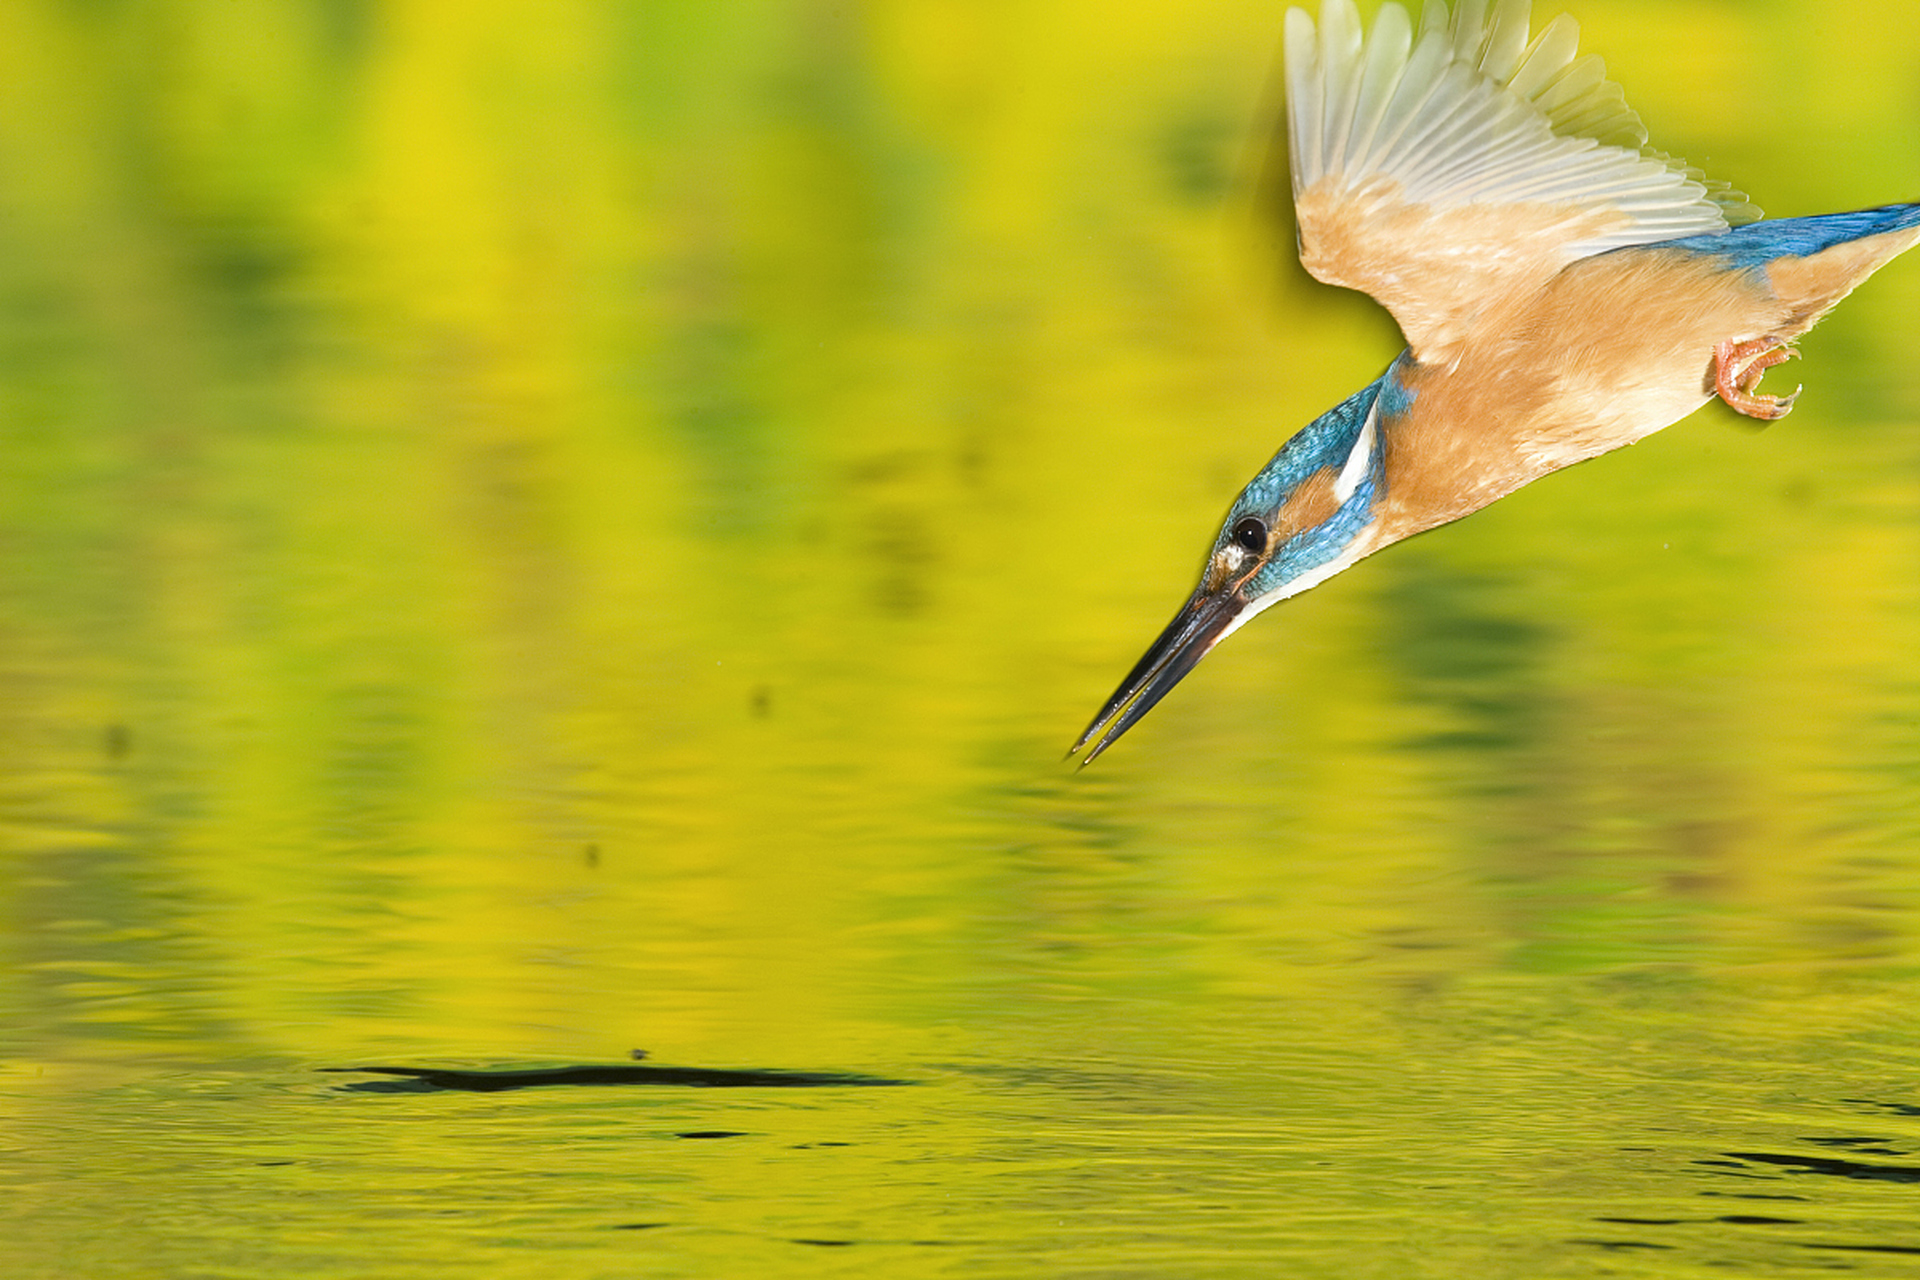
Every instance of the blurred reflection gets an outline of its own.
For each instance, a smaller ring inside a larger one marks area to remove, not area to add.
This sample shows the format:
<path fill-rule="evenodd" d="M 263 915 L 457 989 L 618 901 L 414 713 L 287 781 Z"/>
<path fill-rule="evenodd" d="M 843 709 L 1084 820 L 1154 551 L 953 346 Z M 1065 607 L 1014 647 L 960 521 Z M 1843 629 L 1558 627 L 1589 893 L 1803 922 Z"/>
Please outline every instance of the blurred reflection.
<path fill-rule="evenodd" d="M 1897 1137 L 1912 1048 L 1920 688 L 1920 384 L 1907 357 L 1920 273 L 1898 263 L 1807 343 L 1807 395 L 1791 422 L 1757 436 L 1707 416 L 1359 567 L 1249 634 L 1094 772 L 1057 762 L 1142 632 L 1193 581 L 1195 542 L 1284 435 L 1374 374 L 1392 352 L 1377 315 L 1270 285 L 1284 232 L 1254 226 L 1274 16 L 1216 6 L 432 5 L 19 0 L 0 11 L 0 839 L 10 1039 L 4 1120 L 25 1275 L 491 1271 L 535 1247 L 592 1269 L 776 1274 L 852 1239 L 890 1273 L 1042 1257 L 1042 1269 L 1197 1274 L 1227 1242 L 1278 1274 L 1340 1274 L 1355 1239 L 1426 1241 L 1444 1266 L 1493 1274 L 1569 1274 L 1588 1264 L 1516 1245 L 1502 1273 L 1484 1245 L 1489 1205 L 1527 1242 L 1598 1238 L 1595 1216 L 1679 1217 L 1705 1190 L 1768 1191 L 1817 1155 L 1793 1144 L 1853 1127 Z M 1663 136 L 1754 189 L 1781 192 L 1780 213 L 1869 202 L 1910 182 L 1914 48 L 1902 8 L 1817 25 L 1793 14 L 1594 2 L 1579 14 Z M 607 1062 L 636 1045 L 714 1070 L 779 1068 L 914 1080 L 917 1088 L 377 1094 L 315 1086 L 310 1067 L 399 1062 L 421 1071 Z M 1722 1269 L 1773 1265 L 1726 1222 L 1708 1242 L 1648 1227 Z M 1817 1205 L 1827 1243 L 1857 1243 L 1850 1223 L 1901 1221 L 1890 1201 Z M 1799 51 L 1791 76 L 1740 74 L 1746 49 Z M 1783 1153 L 1802 1164 L 1709 1169 L 1720 1151 Z"/>

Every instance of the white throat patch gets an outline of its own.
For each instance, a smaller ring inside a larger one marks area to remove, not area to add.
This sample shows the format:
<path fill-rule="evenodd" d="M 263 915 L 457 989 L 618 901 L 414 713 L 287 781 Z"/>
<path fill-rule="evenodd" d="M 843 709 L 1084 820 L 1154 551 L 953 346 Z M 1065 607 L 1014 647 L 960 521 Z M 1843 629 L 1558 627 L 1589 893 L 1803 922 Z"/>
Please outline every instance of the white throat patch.
<path fill-rule="evenodd" d="M 1376 396 L 1350 453 L 1334 482 L 1333 494 L 1337 502 L 1343 505 L 1351 498 L 1370 468 L 1377 438 L 1378 400 Z"/>

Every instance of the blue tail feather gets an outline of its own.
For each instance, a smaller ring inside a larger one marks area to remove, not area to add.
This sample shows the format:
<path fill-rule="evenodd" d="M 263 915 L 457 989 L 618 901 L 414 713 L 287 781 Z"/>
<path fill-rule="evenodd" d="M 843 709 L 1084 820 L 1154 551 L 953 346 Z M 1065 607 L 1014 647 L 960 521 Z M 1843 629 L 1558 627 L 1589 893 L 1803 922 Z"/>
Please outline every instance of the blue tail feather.
<path fill-rule="evenodd" d="M 1664 242 L 1652 247 L 1681 249 L 1723 257 L 1735 268 L 1757 268 L 1781 257 L 1804 257 L 1859 238 L 1920 226 L 1920 203 L 1906 203 L 1855 211 L 1754 222 L 1721 234 L 1698 235 Z"/>

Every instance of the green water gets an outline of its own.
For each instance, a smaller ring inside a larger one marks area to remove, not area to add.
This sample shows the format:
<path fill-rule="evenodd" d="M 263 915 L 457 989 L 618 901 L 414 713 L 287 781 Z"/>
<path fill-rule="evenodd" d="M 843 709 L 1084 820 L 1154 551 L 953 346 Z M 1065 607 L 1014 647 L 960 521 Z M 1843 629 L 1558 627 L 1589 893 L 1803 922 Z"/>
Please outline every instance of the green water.
<path fill-rule="evenodd" d="M 1800 408 L 1762 433 L 1719 409 L 1366 563 L 1241 631 L 1095 768 L 1075 774 L 1059 756 L 1183 597 L 1224 504 L 1287 433 L 1376 374 L 1397 348 L 1367 307 L 1302 281 L 1260 205 L 1280 8 L 1236 0 L 1150 5 L 420 3 L 12 0 L 0 9 L 0 1174 L 7 1277 L 1277 1277 L 1920 1275 L 1920 258 L 1894 263 L 1805 343 Z M 1591 2 L 1578 15 L 1662 144 L 1737 182 L 1774 216 L 1920 196 L 1920 15 L 1904 5 Z M 804 1088 L 674 1076 L 477 1091 L 362 1067 L 482 1071 L 615 1066 L 822 1073 Z"/>

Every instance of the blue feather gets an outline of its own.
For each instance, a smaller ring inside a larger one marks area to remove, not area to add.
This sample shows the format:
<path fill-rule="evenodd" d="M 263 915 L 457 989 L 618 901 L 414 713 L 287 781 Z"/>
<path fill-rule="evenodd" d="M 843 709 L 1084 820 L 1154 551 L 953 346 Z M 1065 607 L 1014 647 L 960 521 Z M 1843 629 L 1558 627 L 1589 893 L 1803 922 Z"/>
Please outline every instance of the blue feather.
<path fill-rule="evenodd" d="M 1920 225 L 1920 204 L 1898 204 L 1863 210 L 1802 217 L 1757 221 L 1724 233 L 1694 236 L 1662 242 L 1648 248 L 1669 248 L 1721 257 L 1734 269 L 1758 269 L 1781 257 L 1804 257 L 1856 239 Z"/>
<path fill-rule="evenodd" d="M 1225 546 L 1237 521 L 1247 514 L 1270 520 L 1304 481 L 1322 471 L 1339 472 L 1358 442 L 1377 400 L 1382 416 L 1390 420 L 1408 411 L 1416 396 L 1401 383 L 1401 368 L 1411 357 L 1403 354 L 1375 381 L 1324 414 L 1290 438 L 1236 499 L 1216 543 L 1215 553 Z M 1249 588 L 1257 599 L 1338 558 L 1374 518 L 1374 504 L 1384 493 L 1384 451 L 1376 435 L 1371 461 L 1351 495 L 1322 523 L 1292 535 L 1252 577 Z"/>

